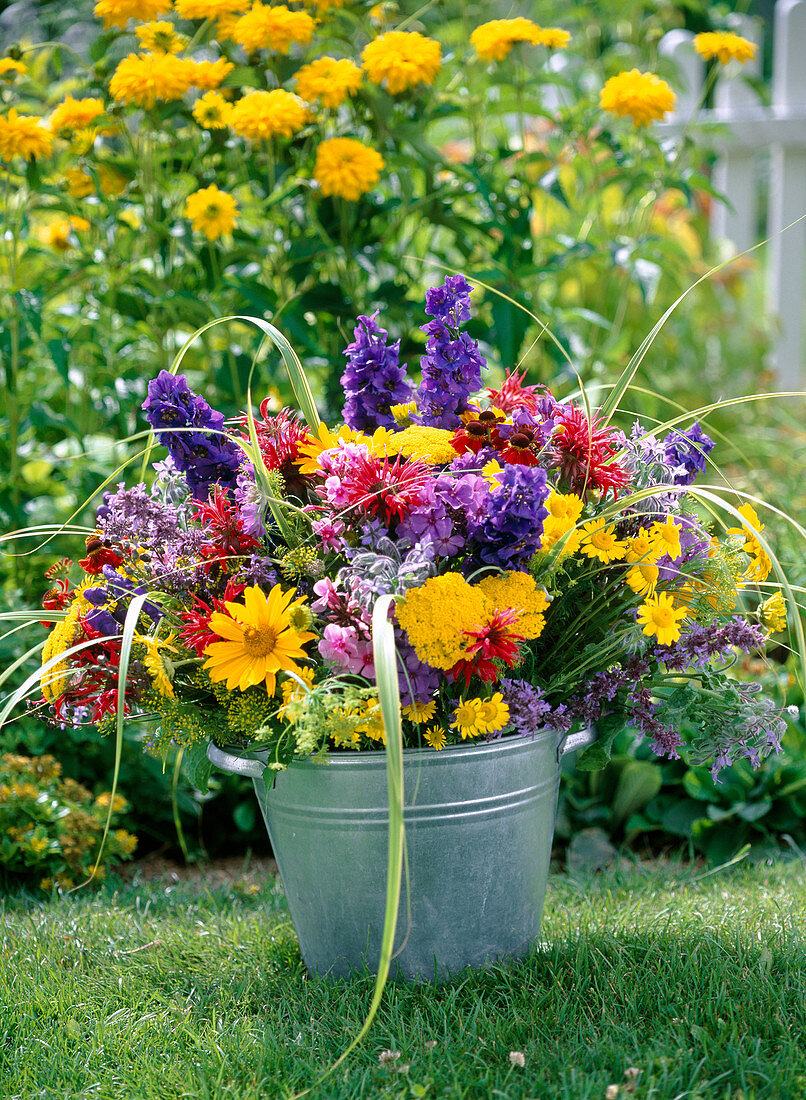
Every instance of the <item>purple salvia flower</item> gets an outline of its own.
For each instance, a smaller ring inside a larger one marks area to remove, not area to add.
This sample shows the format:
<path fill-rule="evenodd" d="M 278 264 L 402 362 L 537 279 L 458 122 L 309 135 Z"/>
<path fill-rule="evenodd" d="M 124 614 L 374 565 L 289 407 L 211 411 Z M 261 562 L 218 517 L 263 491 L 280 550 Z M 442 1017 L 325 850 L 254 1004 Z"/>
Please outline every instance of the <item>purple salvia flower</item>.
<path fill-rule="evenodd" d="M 184 473 L 195 499 L 206 500 L 211 486 L 217 482 L 226 488 L 234 488 L 242 457 L 240 447 L 220 434 L 224 426 L 224 415 L 212 409 L 205 400 L 190 390 L 184 375 L 174 376 L 164 369 L 148 383 L 148 397 L 142 406 L 148 422 L 157 433 L 160 443 L 167 448 L 177 468 Z M 198 431 L 175 430 L 197 427 Z"/>
<path fill-rule="evenodd" d="M 542 689 L 524 680 L 512 678 L 502 678 L 499 682 L 503 698 L 509 709 L 509 719 L 508 728 L 517 734 L 534 737 L 535 732 L 542 726 L 546 717 L 551 711 L 551 706 L 546 700 Z"/>
<path fill-rule="evenodd" d="M 349 362 L 341 378 L 346 397 L 343 413 L 344 422 L 353 429 L 372 432 L 379 427 L 394 428 L 396 423 L 390 411 L 392 405 L 407 402 L 411 399 L 411 385 L 406 376 L 406 368 L 399 363 L 400 339 L 392 344 L 387 343 L 388 332 L 376 324 L 377 310 L 371 317 L 360 316 L 354 331 L 354 342 L 348 346 L 345 352 Z"/>

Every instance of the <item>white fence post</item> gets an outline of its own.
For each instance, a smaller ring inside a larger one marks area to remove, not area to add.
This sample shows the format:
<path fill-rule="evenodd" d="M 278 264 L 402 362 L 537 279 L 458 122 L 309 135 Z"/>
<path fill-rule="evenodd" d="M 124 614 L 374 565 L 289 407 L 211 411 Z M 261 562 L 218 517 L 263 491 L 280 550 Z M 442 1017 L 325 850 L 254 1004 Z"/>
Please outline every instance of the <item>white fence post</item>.
<path fill-rule="evenodd" d="M 802 379 L 803 357 L 803 316 L 806 287 L 806 220 L 782 232 L 806 212 L 806 124 L 801 132 L 791 131 L 789 141 L 785 137 L 772 145 L 768 233 L 770 237 L 769 278 L 770 306 L 779 319 L 781 331 L 774 359 L 779 383 L 786 388 L 796 388 Z M 773 54 L 773 109 L 782 115 L 806 107 L 806 0 L 778 0 L 775 10 Z"/>

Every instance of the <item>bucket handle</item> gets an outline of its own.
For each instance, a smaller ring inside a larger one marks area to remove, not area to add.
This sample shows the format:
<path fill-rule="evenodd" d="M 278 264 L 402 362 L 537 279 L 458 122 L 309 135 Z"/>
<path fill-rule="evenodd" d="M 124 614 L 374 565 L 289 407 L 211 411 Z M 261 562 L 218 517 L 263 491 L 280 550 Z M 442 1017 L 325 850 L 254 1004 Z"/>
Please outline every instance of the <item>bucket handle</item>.
<path fill-rule="evenodd" d="M 558 751 L 558 760 L 567 753 L 581 748 L 585 748 L 593 744 L 597 737 L 597 731 L 595 727 L 588 727 L 573 733 L 567 734 L 560 744 Z"/>
<path fill-rule="evenodd" d="M 221 770 L 229 773 L 248 777 L 254 779 L 262 778 L 266 766 L 258 760 L 245 757 L 238 756 L 227 751 L 210 742 L 207 748 L 207 756 L 210 761 Z"/>

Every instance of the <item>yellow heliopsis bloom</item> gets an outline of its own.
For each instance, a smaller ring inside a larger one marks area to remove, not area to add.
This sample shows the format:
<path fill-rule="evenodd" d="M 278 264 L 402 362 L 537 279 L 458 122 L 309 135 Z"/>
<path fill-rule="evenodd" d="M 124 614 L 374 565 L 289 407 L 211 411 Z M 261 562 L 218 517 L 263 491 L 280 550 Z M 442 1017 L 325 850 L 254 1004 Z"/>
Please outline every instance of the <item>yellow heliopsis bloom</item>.
<path fill-rule="evenodd" d="M 454 710 L 454 719 L 450 726 L 458 730 L 463 740 L 469 737 L 474 737 L 486 732 L 486 727 L 481 713 L 482 701 L 479 697 L 471 700 L 462 700 Z"/>
<path fill-rule="evenodd" d="M 220 93 L 216 91 L 208 91 L 198 98 L 192 109 L 192 115 L 198 124 L 209 130 L 226 128 L 229 122 L 232 106 L 228 100 Z"/>
<path fill-rule="evenodd" d="M 640 595 L 650 595 L 654 593 L 656 588 L 660 569 L 653 563 L 646 561 L 634 563 L 625 575 L 625 582 L 634 592 Z"/>
<path fill-rule="evenodd" d="M 554 28 L 544 29 L 530 19 L 518 17 L 509 19 L 497 19 L 489 21 L 476 27 L 470 36 L 470 41 L 480 58 L 487 61 L 496 61 L 505 59 L 517 44 L 544 45 L 554 48 L 563 48 L 570 39 L 570 33 Z"/>
<path fill-rule="evenodd" d="M 361 85 L 363 77 L 361 71 L 355 63 L 348 59 L 337 59 L 325 56 L 301 67 L 294 77 L 296 93 L 304 100 L 311 103 L 318 100 L 325 108 L 336 108 L 342 104 L 347 97 L 353 95 Z"/>
<path fill-rule="evenodd" d="M 285 4 L 265 5 L 258 0 L 254 0 L 252 7 L 238 21 L 231 32 L 233 41 L 240 45 L 249 53 L 262 49 L 270 49 L 283 54 L 288 53 L 292 44 L 307 45 L 311 40 L 315 27 L 315 21 L 307 12 L 290 10 Z"/>
<path fill-rule="evenodd" d="M 28 71 L 27 66 L 22 62 L 8 57 L 0 58 L 0 76 L 8 80 L 12 80 L 18 75 L 25 75 Z"/>
<path fill-rule="evenodd" d="M 270 91 L 253 91 L 244 96 L 233 106 L 230 116 L 230 126 L 236 134 L 252 141 L 262 141 L 276 136 L 291 137 L 311 120 L 311 113 L 299 97 L 281 89 L 274 89 Z"/>
<path fill-rule="evenodd" d="M 199 189 L 188 197 L 185 204 L 184 215 L 192 221 L 193 229 L 204 234 L 210 242 L 232 232 L 235 224 L 238 209 L 236 200 L 229 194 L 221 190 L 214 184 L 206 188 Z"/>
<path fill-rule="evenodd" d="M 114 99 L 147 108 L 153 107 L 157 101 L 172 101 L 180 99 L 192 85 L 192 70 L 188 62 L 171 54 L 148 54 L 144 55 L 130 54 L 119 63 L 110 81 L 109 90 Z"/>
<path fill-rule="evenodd" d="M 641 73 L 637 68 L 619 74 L 607 80 L 600 94 L 600 106 L 605 110 L 616 115 L 631 117 L 637 127 L 647 126 L 652 120 L 660 120 L 675 107 L 676 97 L 668 83 L 652 73 Z"/>
<path fill-rule="evenodd" d="M 182 52 L 188 42 L 187 36 L 178 33 L 173 24 L 167 21 L 152 21 L 136 27 L 135 32 L 140 44 L 141 49 L 157 53 L 165 53 L 176 54 Z"/>
<path fill-rule="evenodd" d="M 15 108 L 11 108 L 7 115 L 0 115 L 0 159 L 8 162 L 17 156 L 28 158 L 45 156 L 50 153 L 53 141 L 53 134 L 42 125 L 42 119 L 37 116 L 20 116 Z"/>
<path fill-rule="evenodd" d="M 429 85 L 433 83 L 441 67 L 441 52 L 439 42 L 415 32 L 390 31 L 370 42 L 362 52 L 363 67 L 372 83 L 384 86 L 390 94 L 398 94 L 422 83 Z"/>
<path fill-rule="evenodd" d="M 679 622 L 687 616 L 689 611 L 684 607 L 675 608 L 675 603 L 669 593 L 662 592 L 655 595 L 649 596 L 639 609 L 637 622 L 643 626 L 643 634 L 650 637 L 655 636 L 660 644 L 669 645 L 679 639 L 681 633 Z"/>
<path fill-rule="evenodd" d="M 485 733 L 497 733 L 506 727 L 509 721 L 509 707 L 504 701 L 500 691 L 488 699 L 482 700 L 479 709 L 479 720 L 483 725 Z"/>
<path fill-rule="evenodd" d="M 724 66 L 731 60 L 735 60 L 742 64 L 755 58 L 758 48 L 756 44 L 741 36 L 730 32 L 706 32 L 695 35 L 693 42 L 695 49 L 705 61 L 715 59 Z"/>
<path fill-rule="evenodd" d="M 667 516 L 664 522 L 657 521 L 652 523 L 648 532 L 648 536 L 652 552 L 660 557 L 666 554 L 673 562 L 681 556 L 682 551 L 680 537 L 680 528 L 674 521 L 673 516 Z"/>
<path fill-rule="evenodd" d="M 295 630 L 291 625 L 291 607 L 304 601 L 305 597 L 293 599 L 296 589 L 284 591 L 279 584 L 274 586 L 267 597 L 257 585 L 246 588 L 243 594 L 243 603 L 228 602 L 224 605 L 228 614 L 214 612 L 210 619 L 210 630 L 224 640 L 212 642 L 204 652 L 207 659 L 204 666 L 213 682 L 226 681 L 227 690 L 244 690 L 264 681 L 269 696 L 275 693 L 277 672 L 282 671 L 302 672 L 296 660 L 307 657 L 302 645 L 315 637 L 314 633 Z"/>
<path fill-rule="evenodd" d="M 95 188 L 92 178 L 88 173 L 81 169 L 77 168 L 70 168 L 65 171 L 63 179 L 67 186 L 68 193 L 71 197 L 81 199 L 93 193 Z"/>
<path fill-rule="evenodd" d="M 104 114 L 105 108 L 102 100 L 96 97 L 77 99 L 67 95 L 65 100 L 54 108 L 49 120 L 51 129 L 56 133 L 79 130 L 83 129 L 90 125 L 95 119 Z"/>
<path fill-rule="evenodd" d="M 626 551 L 625 544 L 617 539 L 615 533 L 615 525 L 607 526 L 603 520 L 593 520 L 583 525 L 579 530 L 580 540 L 579 548 L 582 553 L 605 564 L 609 562 L 623 559 Z"/>
<path fill-rule="evenodd" d="M 772 566 L 770 558 L 758 539 L 757 534 L 764 530 L 765 526 L 760 520 L 754 508 L 748 502 L 739 506 L 737 510 L 744 521 L 744 526 L 728 528 L 727 534 L 743 538 L 742 549 L 751 559 L 745 574 L 746 579 L 762 581 L 768 577 Z"/>
<path fill-rule="evenodd" d="M 407 458 L 417 458 L 429 464 L 448 464 L 456 458 L 457 453 L 452 444 L 453 432 L 443 429 L 418 425 L 412 425 L 402 431 L 394 433 L 389 440 L 387 451 L 388 456 L 401 455 Z"/>
<path fill-rule="evenodd" d="M 174 5 L 177 15 L 184 19 L 199 19 L 203 20 L 212 19 L 217 19 L 245 11 L 249 6 L 249 0 L 176 0 Z"/>
<path fill-rule="evenodd" d="M 580 547 L 582 535 L 580 531 L 574 529 L 576 524 L 572 520 L 550 515 L 544 519 L 540 547 L 541 551 L 552 551 L 562 541 L 562 548 L 559 554 L 561 558 L 577 553 Z"/>
<path fill-rule="evenodd" d="M 383 158 L 377 151 L 355 139 L 343 137 L 337 137 L 323 141 L 318 145 L 313 176 L 319 182 L 322 195 L 340 197 L 350 201 L 357 201 L 361 195 L 369 191 L 379 180 L 381 171 L 385 165 Z"/>
<path fill-rule="evenodd" d="M 433 725 L 427 728 L 423 736 L 426 743 L 432 748 L 437 751 L 441 751 L 445 746 L 447 742 L 446 732 L 443 727 L 437 725 Z"/>
<path fill-rule="evenodd" d="M 228 61 L 223 57 L 215 61 L 189 61 L 190 82 L 192 86 L 206 91 L 218 88 L 226 77 L 235 67 L 233 63 Z"/>
<path fill-rule="evenodd" d="M 129 20 L 148 21 L 153 20 L 169 11 L 171 7 L 171 0 L 98 0 L 94 8 L 94 15 L 103 20 L 105 30 L 114 27 L 125 28 Z"/>
<path fill-rule="evenodd" d="M 421 724 L 431 720 L 435 714 L 436 708 L 436 703 L 432 700 L 425 703 L 414 703 L 401 709 L 402 716 L 417 724 Z"/>
<path fill-rule="evenodd" d="M 74 216 L 61 218 L 41 228 L 38 232 L 38 238 L 42 243 L 59 251 L 67 251 L 71 246 L 70 236 L 75 232 L 85 231 L 90 228 L 90 224 L 86 219 Z"/>
<path fill-rule="evenodd" d="M 787 625 L 787 612 L 786 603 L 781 593 L 776 593 L 761 603 L 758 609 L 759 620 L 764 627 L 772 633 L 776 633 L 785 630 Z"/>

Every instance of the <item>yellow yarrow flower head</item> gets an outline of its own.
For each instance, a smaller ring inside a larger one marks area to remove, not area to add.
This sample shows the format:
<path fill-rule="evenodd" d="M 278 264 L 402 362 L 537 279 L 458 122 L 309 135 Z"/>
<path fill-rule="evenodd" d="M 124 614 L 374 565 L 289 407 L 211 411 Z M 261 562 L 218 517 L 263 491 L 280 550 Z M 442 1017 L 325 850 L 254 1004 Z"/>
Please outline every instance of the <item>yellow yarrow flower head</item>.
<path fill-rule="evenodd" d="M 292 44 L 308 44 L 311 40 L 315 27 L 315 21 L 307 12 L 293 11 L 283 4 L 268 6 L 256 0 L 249 11 L 238 20 L 231 32 L 232 39 L 250 53 L 263 49 L 270 49 L 283 54 L 287 54 Z"/>
<path fill-rule="evenodd" d="M 276 89 L 269 91 L 254 91 L 247 94 L 234 105 L 230 117 L 230 126 L 236 134 L 252 141 L 262 141 L 276 136 L 291 137 L 305 126 L 312 118 L 311 113 L 299 97 L 281 89 Z"/>
<path fill-rule="evenodd" d="M 463 740 L 469 737 L 479 736 L 486 731 L 481 711 L 482 701 L 479 697 L 471 700 L 462 700 L 453 711 L 454 717 L 451 726 L 458 730 Z"/>
<path fill-rule="evenodd" d="M 301 67 L 294 77 L 296 93 L 305 101 L 311 103 L 318 101 L 326 108 L 337 108 L 360 87 L 363 79 L 361 71 L 355 63 L 348 59 L 337 59 L 325 56 Z"/>
<path fill-rule="evenodd" d="M 413 425 L 400 432 L 394 433 L 389 440 L 387 451 L 388 456 L 401 455 L 407 458 L 417 458 L 429 464 L 442 465 L 452 462 L 457 454 L 452 444 L 453 432 L 443 429 L 417 425 Z"/>
<path fill-rule="evenodd" d="M 780 632 L 786 629 L 787 623 L 787 612 L 786 603 L 781 593 L 776 593 L 761 603 L 758 609 L 758 615 L 761 625 L 772 633 Z"/>
<path fill-rule="evenodd" d="M 429 579 L 423 585 L 408 590 L 405 599 L 396 606 L 397 621 L 405 631 L 420 660 L 436 668 L 446 670 L 451 668 L 466 654 L 469 640 L 465 632 L 484 620 L 486 614 L 494 610 L 480 588 L 472 586 L 458 573 L 449 572 Z"/>
<path fill-rule="evenodd" d="M 0 159 L 8 162 L 18 155 L 27 159 L 46 156 L 50 153 L 53 141 L 53 134 L 45 128 L 39 116 L 20 116 L 15 108 L 11 108 L 6 116 L 0 115 Z"/>
<path fill-rule="evenodd" d="M 214 20 L 245 11 L 249 6 L 249 0 L 175 0 L 175 8 L 177 15 L 184 19 Z"/>
<path fill-rule="evenodd" d="M 215 61 L 188 61 L 190 80 L 191 85 L 202 90 L 210 90 L 218 88 L 226 77 L 235 67 L 233 63 L 228 61 L 223 57 Z"/>
<path fill-rule="evenodd" d="M 0 58 L 0 77 L 9 82 L 13 80 L 19 75 L 25 75 L 28 71 L 28 67 L 22 62 L 8 57 Z"/>
<path fill-rule="evenodd" d="M 381 171 L 385 165 L 383 158 L 377 151 L 355 139 L 343 137 L 337 137 L 323 141 L 318 145 L 313 176 L 319 182 L 322 195 L 344 198 L 349 201 L 357 201 L 361 195 L 369 191 L 379 180 Z"/>
<path fill-rule="evenodd" d="M 148 21 L 153 20 L 169 11 L 171 7 L 171 0 L 98 0 L 94 8 L 94 15 L 103 20 L 105 30 L 114 27 L 125 28 L 129 20 Z"/>
<path fill-rule="evenodd" d="M 165 21 L 151 21 L 135 28 L 135 33 L 139 41 L 141 49 L 157 53 L 165 53 L 176 54 L 181 52 L 187 44 L 188 40 L 187 36 L 178 33 L 172 23 Z"/>
<path fill-rule="evenodd" d="M 512 627 L 529 640 L 539 637 L 545 626 L 544 612 L 548 609 L 551 599 L 545 589 L 538 586 L 531 574 L 515 570 L 485 577 L 478 583 L 478 587 L 488 599 L 492 607 L 518 609 L 519 617 Z"/>
<path fill-rule="evenodd" d="M 441 53 L 439 43 L 416 32 L 391 31 L 370 42 L 362 52 L 363 67 L 372 83 L 383 85 L 390 94 L 395 95 L 415 87 L 421 83 L 432 85 L 441 67 Z"/>
<path fill-rule="evenodd" d="M 51 130 L 56 133 L 83 129 L 104 113 L 105 109 L 102 99 L 96 97 L 77 99 L 67 95 L 65 100 L 54 108 L 49 119 Z"/>
<path fill-rule="evenodd" d="M 554 48 L 564 48 L 570 39 L 570 33 L 554 28 L 544 29 L 528 18 L 493 19 L 475 28 L 470 37 L 470 41 L 480 58 L 487 61 L 499 61 L 505 59 L 517 44 L 545 45 Z"/>
<path fill-rule="evenodd" d="M 652 73 L 641 73 L 637 68 L 619 74 L 607 80 L 600 94 L 600 106 L 605 110 L 616 115 L 631 117 L 637 127 L 645 126 L 654 120 L 660 120 L 675 107 L 676 97 L 668 83 Z"/>
<path fill-rule="evenodd" d="M 656 595 L 649 596 L 639 609 L 637 622 L 643 626 L 643 634 L 650 637 L 656 637 L 660 644 L 669 645 L 679 639 L 681 633 L 679 622 L 687 616 L 689 611 L 684 607 L 676 608 L 673 600 L 669 593 L 662 592 Z"/>
<path fill-rule="evenodd" d="M 746 38 L 730 32 L 705 32 L 695 35 L 693 42 L 695 49 L 706 61 L 716 59 L 720 64 L 724 65 L 733 60 L 743 64 L 755 58 L 758 46 Z"/>
<path fill-rule="evenodd" d="M 436 751 L 441 751 L 445 746 L 447 742 L 446 732 L 443 727 L 437 725 L 433 725 L 427 728 L 423 736 L 426 743 Z"/>
<path fill-rule="evenodd" d="M 222 94 L 216 91 L 208 91 L 198 98 L 193 107 L 192 112 L 193 117 L 199 125 L 209 130 L 226 128 L 228 126 L 232 107 Z"/>
<path fill-rule="evenodd" d="M 604 563 L 623 559 L 626 552 L 626 546 L 616 538 L 615 525 L 607 526 L 604 520 L 593 520 L 583 525 L 579 531 L 580 539 L 580 551 L 587 556 Z"/>
<path fill-rule="evenodd" d="M 186 201 L 184 213 L 192 222 L 193 229 L 204 234 L 211 241 L 231 232 L 236 222 L 237 204 L 234 198 L 214 185 L 200 189 L 190 195 Z"/>
<path fill-rule="evenodd" d="M 119 63 L 110 81 L 109 92 L 115 100 L 147 108 L 153 107 L 158 100 L 167 102 L 180 99 L 192 85 L 192 69 L 187 61 L 170 54 L 130 54 Z"/>

